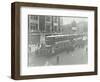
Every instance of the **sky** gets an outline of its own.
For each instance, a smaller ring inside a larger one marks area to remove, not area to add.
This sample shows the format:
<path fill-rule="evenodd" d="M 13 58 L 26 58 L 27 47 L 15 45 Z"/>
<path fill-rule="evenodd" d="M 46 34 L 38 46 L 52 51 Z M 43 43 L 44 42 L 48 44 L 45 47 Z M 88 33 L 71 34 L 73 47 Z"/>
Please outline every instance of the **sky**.
<path fill-rule="evenodd" d="M 86 17 L 63 17 L 63 24 L 69 24 L 74 20 L 78 23 L 82 21 L 83 21 L 87 22 L 88 20 L 88 18 Z"/>

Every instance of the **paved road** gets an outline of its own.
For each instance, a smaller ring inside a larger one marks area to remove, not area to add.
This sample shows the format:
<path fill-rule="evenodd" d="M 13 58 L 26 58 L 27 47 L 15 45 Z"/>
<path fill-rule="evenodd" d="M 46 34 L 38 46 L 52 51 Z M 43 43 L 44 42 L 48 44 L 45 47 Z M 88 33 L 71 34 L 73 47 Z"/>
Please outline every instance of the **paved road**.
<path fill-rule="evenodd" d="M 53 55 L 54 56 L 38 56 L 34 53 L 31 53 L 29 56 L 29 63 L 28 61 L 29 64 L 27 65 L 32 66 L 43 66 L 52 65 L 50 66 L 55 65 L 67 65 L 82 64 L 86 64 L 88 61 L 88 56 L 86 50 L 86 48 L 77 48 L 73 51 L 69 52 L 69 53 L 65 51 L 61 53 Z"/>

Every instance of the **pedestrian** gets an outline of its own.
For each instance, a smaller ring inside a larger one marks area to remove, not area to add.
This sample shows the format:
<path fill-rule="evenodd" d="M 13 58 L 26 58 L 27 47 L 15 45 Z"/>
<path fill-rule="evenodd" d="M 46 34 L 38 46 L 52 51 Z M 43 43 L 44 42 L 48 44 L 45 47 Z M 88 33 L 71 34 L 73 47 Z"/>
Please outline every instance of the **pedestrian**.
<path fill-rule="evenodd" d="M 59 65 L 59 56 L 57 56 L 57 65 Z"/>

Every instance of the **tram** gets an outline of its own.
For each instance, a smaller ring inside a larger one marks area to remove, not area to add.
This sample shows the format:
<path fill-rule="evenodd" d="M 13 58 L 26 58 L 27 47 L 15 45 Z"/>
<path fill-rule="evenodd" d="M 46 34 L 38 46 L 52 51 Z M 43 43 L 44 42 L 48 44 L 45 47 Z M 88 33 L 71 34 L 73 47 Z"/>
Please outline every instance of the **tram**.
<path fill-rule="evenodd" d="M 87 43 L 87 34 L 85 33 L 81 33 L 83 34 L 68 34 L 64 35 L 60 34 L 54 35 L 49 35 L 45 36 L 45 42 L 44 47 L 40 46 L 42 47 L 36 52 L 41 53 L 38 55 L 43 55 L 41 54 L 46 55 L 54 55 L 58 53 L 60 53 L 64 51 L 68 52 L 72 51 L 76 48 L 80 48 L 84 47 Z"/>

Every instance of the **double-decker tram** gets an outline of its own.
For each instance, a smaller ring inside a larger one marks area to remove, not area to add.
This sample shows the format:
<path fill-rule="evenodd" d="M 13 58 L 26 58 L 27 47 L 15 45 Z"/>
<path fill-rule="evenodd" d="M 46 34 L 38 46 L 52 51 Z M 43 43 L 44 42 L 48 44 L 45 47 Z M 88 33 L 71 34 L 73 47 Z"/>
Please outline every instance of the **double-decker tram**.
<path fill-rule="evenodd" d="M 88 41 L 87 40 L 87 34 L 85 33 L 83 33 L 79 34 L 58 34 L 54 35 L 56 34 L 50 35 L 45 35 L 45 37 L 40 39 L 44 39 L 39 42 L 41 42 L 40 45 L 36 51 L 37 55 L 43 56 L 41 55 L 48 55 L 46 56 L 51 55 L 56 55 L 54 54 L 65 52 L 63 51 L 69 52 L 73 51 L 77 48 L 82 48 L 86 46 Z"/>
<path fill-rule="evenodd" d="M 87 34 L 86 33 L 83 33 L 79 34 L 58 34 L 48 35 L 44 35 L 42 36 L 39 44 L 35 46 L 34 45 L 35 52 L 36 50 L 37 55 L 41 56 L 46 55 L 44 56 L 48 55 L 46 56 L 50 55 L 54 55 L 58 53 L 65 52 L 63 51 L 69 52 L 73 51 L 77 48 L 82 48 L 86 46 L 88 41 L 87 40 Z M 33 48 L 32 50 L 34 51 Z"/>
<path fill-rule="evenodd" d="M 44 47 L 45 45 L 44 49 L 42 46 L 42 49 L 39 50 L 43 50 L 41 51 L 47 53 L 44 55 L 52 55 L 63 52 L 64 51 L 68 52 L 72 51 L 76 48 L 80 48 L 84 47 L 87 43 L 87 34 L 85 33 L 81 33 L 83 34 L 67 34 L 65 35 L 61 34 L 53 35 L 49 35 L 45 36 L 45 43 Z M 44 50 L 46 51 L 43 51 Z"/>

